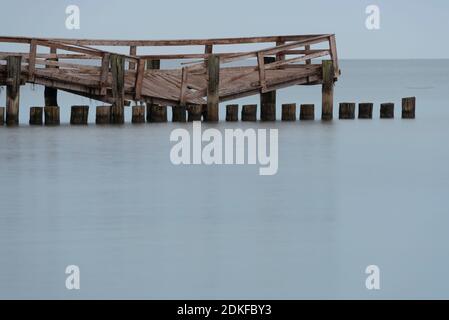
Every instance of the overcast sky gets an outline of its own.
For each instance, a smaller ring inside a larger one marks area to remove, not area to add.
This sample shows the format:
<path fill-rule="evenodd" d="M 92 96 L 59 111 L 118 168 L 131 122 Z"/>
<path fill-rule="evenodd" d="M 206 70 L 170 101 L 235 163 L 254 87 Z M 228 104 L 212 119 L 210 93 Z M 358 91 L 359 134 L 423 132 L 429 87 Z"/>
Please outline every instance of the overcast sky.
<path fill-rule="evenodd" d="M 146 39 L 168 39 L 255 36 L 287 34 L 332 33 L 337 34 L 337 44 L 340 58 L 449 58 L 449 0 L 433 0 L 427 1 L 407 0 L 277 0 L 273 1 L 261 0 L 164 0 L 160 1 L 142 0 L 45 0 L 38 1 L 9 0 L 2 3 L 0 26 L 0 35 L 40 36 L 47 37 Z M 65 26 L 65 7 L 71 4 L 79 5 L 81 24 L 79 30 L 67 30 Z M 378 5 L 380 9 L 380 30 L 369 30 L 365 27 L 366 7 L 371 4 Z"/>

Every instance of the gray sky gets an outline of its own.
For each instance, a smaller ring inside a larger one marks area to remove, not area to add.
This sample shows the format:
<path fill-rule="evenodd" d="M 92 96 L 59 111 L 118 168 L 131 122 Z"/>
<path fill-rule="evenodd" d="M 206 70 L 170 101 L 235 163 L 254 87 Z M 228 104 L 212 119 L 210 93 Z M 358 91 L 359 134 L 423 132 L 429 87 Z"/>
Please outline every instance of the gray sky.
<path fill-rule="evenodd" d="M 445 0 L 420 1 L 416 0 L 331 0 L 277 0 L 273 1 L 261 0 L 227 0 L 223 1 L 209 0 L 172 0 L 154 1 L 132 0 L 47 0 L 35 1 L 15 0 L 2 3 L 2 16 L 0 20 L 0 35 L 85 38 L 160 39 L 226 37 L 254 36 L 287 34 L 332 33 L 337 34 L 337 44 L 340 58 L 449 58 L 449 43 L 447 39 L 449 28 L 449 1 Z M 81 30 L 67 30 L 65 26 L 65 7 L 71 4 L 79 5 L 81 13 Z M 365 8 L 372 3 L 380 7 L 380 30 L 368 30 L 365 26 L 366 15 Z"/>

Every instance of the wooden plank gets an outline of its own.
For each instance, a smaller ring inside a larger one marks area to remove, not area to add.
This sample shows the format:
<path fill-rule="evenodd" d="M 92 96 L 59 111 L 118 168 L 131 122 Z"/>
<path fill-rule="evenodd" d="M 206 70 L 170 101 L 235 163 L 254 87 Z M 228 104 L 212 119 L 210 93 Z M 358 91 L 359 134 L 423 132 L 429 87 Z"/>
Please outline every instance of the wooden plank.
<path fill-rule="evenodd" d="M 187 78 L 188 72 L 186 68 L 182 68 L 181 84 L 180 91 L 180 105 L 185 105 L 186 101 L 187 82 Z"/>
<path fill-rule="evenodd" d="M 108 79 L 109 74 L 110 58 L 110 54 L 106 52 L 102 58 L 101 72 L 100 77 L 100 94 L 102 95 L 106 95 L 107 91 Z"/>
<path fill-rule="evenodd" d="M 330 35 L 329 37 L 329 41 L 330 53 L 333 63 L 334 73 L 334 77 L 337 78 L 338 78 L 340 74 L 340 70 L 339 68 L 337 51 L 336 46 L 336 40 L 335 35 Z"/>
<path fill-rule="evenodd" d="M 36 40 L 32 39 L 30 43 L 30 51 L 28 65 L 28 80 L 30 81 L 34 81 L 34 75 L 36 64 L 36 57 L 37 49 Z"/>
<path fill-rule="evenodd" d="M 141 98 L 142 92 L 142 86 L 145 73 L 145 62 L 147 62 L 143 59 L 139 59 L 137 72 L 135 88 L 135 99 L 138 100 Z"/>
<path fill-rule="evenodd" d="M 259 79 L 260 86 L 262 87 L 262 92 L 266 89 L 265 70 L 264 57 L 262 53 L 258 53 L 257 58 L 258 63 Z"/>

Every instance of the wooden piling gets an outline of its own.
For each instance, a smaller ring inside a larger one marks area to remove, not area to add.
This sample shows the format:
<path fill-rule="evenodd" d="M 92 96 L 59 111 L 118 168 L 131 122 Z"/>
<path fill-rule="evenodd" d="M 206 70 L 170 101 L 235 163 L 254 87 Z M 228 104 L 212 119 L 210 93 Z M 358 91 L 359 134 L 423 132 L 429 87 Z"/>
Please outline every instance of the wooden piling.
<path fill-rule="evenodd" d="M 44 106 L 45 124 L 46 125 L 59 125 L 60 123 L 60 108 L 57 106 L 46 106 L 45 108 Z"/>
<path fill-rule="evenodd" d="M 57 97 L 57 89 L 50 87 L 45 86 L 44 91 L 44 100 L 45 106 L 58 106 Z M 50 48 L 50 52 L 51 54 L 55 54 L 57 53 L 57 49 L 53 47 Z M 57 66 L 49 65 L 47 65 L 46 68 L 51 69 L 59 68 Z M 49 58 L 48 61 L 58 61 L 58 59 L 56 58 Z"/>
<path fill-rule="evenodd" d="M 187 109 L 188 111 L 188 120 L 189 122 L 196 121 L 201 121 L 202 117 L 202 105 L 188 105 Z"/>
<path fill-rule="evenodd" d="M 256 104 L 252 104 L 250 105 L 244 105 L 243 104 L 241 117 L 242 121 L 257 121 L 257 106 Z"/>
<path fill-rule="evenodd" d="M 283 104 L 282 107 L 282 121 L 296 121 L 296 103 L 293 103 L 289 104 Z"/>
<path fill-rule="evenodd" d="M 226 121 L 228 121 L 233 122 L 238 121 L 238 104 L 232 104 L 226 106 Z"/>
<path fill-rule="evenodd" d="M 71 109 L 71 113 L 70 124 L 75 125 L 87 125 L 88 121 L 89 106 L 85 105 L 82 105 L 78 106 L 72 106 Z"/>
<path fill-rule="evenodd" d="M 334 76 L 334 68 L 332 60 L 322 60 L 322 76 L 323 80 L 322 87 L 322 120 L 333 120 L 333 98 Z"/>
<path fill-rule="evenodd" d="M 394 118 L 394 103 L 382 103 L 380 109 L 380 118 L 384 119 L 393 118 Z"/>
<path fill-rule="evenodd" d="M 207 64 L 208 81 L 207 92 L 207 116 L 206 120 L 211 122 L 215 122 L 219 120 L 219 80 L 220 62 L 219 55 L 212 54 L 208 57 Z"/>
<path fill-rule="evenodd" d="M 133 106 L 132 109 L 132 120 L 131 122 L 136 124 L 139 123 L 145 123 L 145 106 L 137 105 L 139 106 Z"/>
<path fill-rule="evenodd" d="M 416 98 L 414 97 L 407 97 L 402 99 L 402 118 L 405 119 L 414 119 L 415 117 L 415 112 Z"/>
<path fill-rule="evenodd" d="M 124 58 L 118 55 L 112 54 L 110 57 L 111 62 L 112 80 L 112 88 L 113 100 L 114 102 L 111 109 L 111 123 L 116 124 L 124 124 Z"/>
<path fill-rule="evenodd" d="M 172 122 L 186 122 L 186 107 L 184 106 L 173 106 L 172 109 Z"/>
<path fill-rule="evenodd" d="M 373 109 L 373 103 L 359 103 L 358 118 L 361 119 L 372 119 Z"/>
<path fill-rule="evenodd" d="M 4 121 L 5 107 L 0 107 L 0 125 L 4 125 Z"/>
<path fill-rule="evenodd" d="M 344 103 L 340 103 L 339 108 L 339 119 L 355 119 L 355 103 L 351 103 L 345 102 Z"/>
<path fill-rule="evenodd" d="M 30 107 L 30 111 L 29 124 L 32 125 L 42 125 L 43 123 L 43 107 Z"/>
<path fill-rule="evenodd" d="M 96 124 L 109 124 L 111 121 L 111 106 L 97 106 L 96 109 Z"/>
<path fill-rule="evenodd" d="M 261 121 L 275 121 L 276 119 L 276 90 L 274 90 L 269 92 L 263 93 L 260 94 L 260 101 L 261 105 L 260 112 L 260 117 Z M 264 57 L 264 65 L 271 63 L 276 61 L 276 57 Z"/>
<path fill-rule="evenodd" d="M 315 119 L 314 104 L 301 104 L 300 109 L 300 120 L 313 120 Z"/>
<path fill-rule="evenodd" d="M 162 122 L 167 122 L 167 107 L 154 104 L 147 104 L 147 122 L 151 122 L 155 123 Z"/>
<path fill-rule="evenodd" d="M 19 125 L 19 110 L 20 90 L 21 78 L 20 80 L 21 72 L 21 63 L 22 59 L 21 56 L 7 56 L 7 76 L 6 83 L 7 81 L 6 98 L 6 125 Z"/>

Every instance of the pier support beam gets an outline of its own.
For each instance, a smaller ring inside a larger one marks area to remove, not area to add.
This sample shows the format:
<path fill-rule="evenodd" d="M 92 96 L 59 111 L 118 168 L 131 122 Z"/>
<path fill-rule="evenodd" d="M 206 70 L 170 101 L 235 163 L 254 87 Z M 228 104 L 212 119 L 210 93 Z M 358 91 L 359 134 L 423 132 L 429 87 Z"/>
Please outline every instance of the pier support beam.
<path fill-rule="evenodd" d="M 111 121 L 111 106 L 97 106 L 96 109 L 96 124 L 109 124 Z"/>
<path fill-rule="evenodd" d="M 344 102 L 346 103 L 340 103 L 339 108 L 339 119 L 355 119 L 355 103 L 350 103 Z"/>
<path fill-rule="evenodd" d="M 322 60 L 322 76 L 323 80 L 322 87 L 322 120 L 333 120 L 333 99 L 334 77 L 334 68 L 332 60 Z"/>
<path fill-rule="evenodd" d="M 238 104 L 232 104 L 226 106 L 226 121 L 233 122 L 238 121 Z"/>
<path fill-rule="evenodd" d="M 253 105 L 243 105 L 242 108 L 242 113 L 241 117 L 242 121 L 257 121 L 257 105 L 255 104 L 251 104 Z"/>
<path fill-rule="evenodd" d="M 45 108 L 44 106 L 45 124 L 46 125 L 59 125 L 60 123 L 60 108 L 57 106 L 46 106 Z"/>
<path fill-rule="evenodd" d="M 32 125 L 42 125 L 43 123 L 43 107 L 30 107 L 30 111 L 29 124 Z"/>
<path fill-rule="evenodd" d="M 189 105 L 187 109 L 188 109 L 188 120 L 189 122 L 196 121 L 201 121 L 202 117 L 202 105 Z"/>
<path fill-rule="evenodd" d="M 124 124 L 124 65 L 124 58 L 118 55 L 112 54 L 110 58 L 111 60 L 112 82 L 112 88 L 113 98 L 114 102 L 111 109 L 111 123 L 116 124 Z"/>
<path fill-rule="evenodd" d="M 395 118 L 394 117 L 394 103 L 382 103 L 380 109 L 380 118 L 387 119 Z"/>
<path fill-rule="evenodd" d="M 45 86 L 44 91 L 44 98 L 45 106 L 58 106 L 57 95 L 57 89 L 50 87 Z M 57 53 L 57 49 L 53 47 L 54 48 L 50 48 L 50 52 L 51 54 L 55 54 Z M 47 65 L 46 68 L 58 68 L 57 66 L 53 66 Z M 49 61 L 58 61 L 58 59 L 56 58 L 50 58 Z"/>
<path fill-rule="evenodd" d="M 21 56 L 7 56 L 7 71 L 6 108 L 6 125 L 19 125 L 19 110 L 20 90 L 21 78 L 20 80 L 21 70 Z"/>
<path fill-rule="evenodd" d="M 138 106 L 133 106 L 132 109 L 132 123 L 145 123 L 145 106 L 140 106 L 140 105 Z"/>
<path fill-rule="evenodd" d="M 282 121 L 296 121 L 296 104 L 294 103 L 290 103 L 292 104 L 283 104 L 282 107 Z"/>
<path fill-rule="evenodd" d="M 71 113 L 70 124 L 75 125 L 87 125 L 88 121 L 89 106 L 85 105 L 86 106 L 72 106 L 71 109 Z"/>
<path fill-rule="evenodd" d="M 373 103 L 359 103 L 359 107 L 358 116 L 359 119 L 372 119 L 373 107 Z"/>
<path fill-rule="evenodd" d="M 315 118 L 314 104 L 302 104 L 300 107 L 300 120 L 314 120 Z"/>
<path fill-rule="evenodd" d="M 160 122 L 167 122 L 167 107 L 154 104 L 147 104 L 147 122 L 153 122 L 157 123 Z"/>
<path fill-rule="evenodd" d="M 269 92 L 263 93 L 260 94 L 260 103 L 261 107 L 260 112 L 260 117 L 261 121 L 275 121 L 276 119 L 276 90 L 274 90 Z M 264 63 L 265 65 L 276 61 L 276 57 L 264 57 Z"/>
<path fill-rule="evenodd" d="M 207 113 L 206 120 L 211 122 L 215 122 L 219 120 L 219 79 L 220 63 L 219 56 L 213 54 L 209 56 L 207 63 L 208 80 L 207 95 Z"/>
<path fill-rule="evenodd" d="M 4 119 L 5 107 L 0 107 L 0 125 L 4 125 Z"/>
<path fill-rule="evenodd" d="M 173 106 L 172 109 L 172 122 L 186 122 L 186 107 L 184 106 Z"/>
<path fill-rule="evenodd" d="M 405 119 L 414 119 L 415 117 L 415 109 L 416 99 L 417 98 L 413 97 L 402 98 L 402 118 Z"/>

